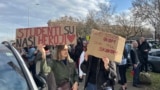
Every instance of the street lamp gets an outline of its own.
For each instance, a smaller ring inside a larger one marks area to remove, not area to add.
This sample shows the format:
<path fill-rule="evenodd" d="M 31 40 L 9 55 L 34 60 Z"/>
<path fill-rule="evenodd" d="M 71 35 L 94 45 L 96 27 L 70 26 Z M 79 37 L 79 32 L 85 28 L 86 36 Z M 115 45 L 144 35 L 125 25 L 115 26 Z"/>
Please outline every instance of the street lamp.
<path fill-rule="evenodd" d="M 28 7 L 28 26 L 29 28 L 30 19 L 29 21 L 30 17 L 29 19 L 30 15 L 30 7 Z M 35 5 L 41 5 L 37 3 L 36 3 Z"/>

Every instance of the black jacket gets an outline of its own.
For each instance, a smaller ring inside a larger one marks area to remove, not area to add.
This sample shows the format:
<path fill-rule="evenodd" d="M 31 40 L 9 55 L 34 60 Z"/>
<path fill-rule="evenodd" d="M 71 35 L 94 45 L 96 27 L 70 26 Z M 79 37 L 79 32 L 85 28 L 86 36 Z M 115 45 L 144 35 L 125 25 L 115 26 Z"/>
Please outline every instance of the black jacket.
<path fill-rule="evenodd" d="M 117 77 L 116 70 L 116 66 L 114 62 L 110 61 L 109 65 L 109 69 L 107 70 L 105 69 L 104 64 L 102 60 L 93 56 L 89 56 L 88 61 L 83 60 L 85 61 L 81 64 L 81 67 L 82 71 L 86 73 L 85 85 L 85 89 L 86 87 L 88 82 L 91 81 L 89 82 L 93 82 L 95 81 L 91 79 L 96 79 L 96 83 L 95 83 L 97 86 L 97 90 L 103 90 L 103 86 L 104 88 L 106 84 L 106 86 L 111 86 L 113 87 L 115 83 L 116 75 Z M 91 64 L 95 64 L 92 62 L 96 62 L 92 60 L 98 60 L 97 67 L 94 67 L 96 66 Z M 96 76 L 96 78 L 90 78 L 93 77 Z M 96 73 L 95 74 L 95 75 L 92 74 Z"/>
<path fill-rule="evenodd" d="M 148 58 L 148 52 L 143 51 L 147 49 L 149 52 L 151 49 L 151 48 L 148 43 L 149 42 L 145 41 L 140 45 L 139 45 L 138 49 L 139 49 L 141 54 L 144 58 Z"/>
<path fill-rule="evenodd" d="M 139 49 L 133 49 L 133 47 L 130 52 L 130 58 L 131 58 L 132 64 L 137 64 L 139 62 L 139 63 L 144 63 L 144 61 L 142 55 Z M 136 55 L 138 55 L 136 56 Z M 137 57 L 137 58 L 136 58 Z"/>

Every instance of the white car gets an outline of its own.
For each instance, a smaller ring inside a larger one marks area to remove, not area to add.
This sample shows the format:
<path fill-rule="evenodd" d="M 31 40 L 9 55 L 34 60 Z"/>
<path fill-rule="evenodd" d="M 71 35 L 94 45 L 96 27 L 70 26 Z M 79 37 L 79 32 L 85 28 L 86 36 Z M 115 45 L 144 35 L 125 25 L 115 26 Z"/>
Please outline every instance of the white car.
<path fill-rule="evenodd" d="M 0 44 L 0 90 L 38 90 L 38 89 L 29 71 L 20 55 L 14 47 L 7 42 L 2 42 L 4 43 Z"/>

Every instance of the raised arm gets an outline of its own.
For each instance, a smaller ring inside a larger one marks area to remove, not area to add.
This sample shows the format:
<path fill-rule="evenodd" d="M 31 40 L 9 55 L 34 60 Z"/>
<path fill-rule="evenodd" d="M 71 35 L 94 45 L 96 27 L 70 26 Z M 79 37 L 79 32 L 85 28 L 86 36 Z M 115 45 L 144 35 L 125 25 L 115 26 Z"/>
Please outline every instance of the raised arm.
<path fill-rule="evenodd" d="M 42 59 L 40 67 L 41 72 L 44 74 L 49 74 L 47 73 L 51 72 L 51 67 L 47 65 L 46 58 L 46 54 L 44 49 L 44 45 L 40 44 L 39 46 L 38 44 L 38 49 L 42 54 Z"/>

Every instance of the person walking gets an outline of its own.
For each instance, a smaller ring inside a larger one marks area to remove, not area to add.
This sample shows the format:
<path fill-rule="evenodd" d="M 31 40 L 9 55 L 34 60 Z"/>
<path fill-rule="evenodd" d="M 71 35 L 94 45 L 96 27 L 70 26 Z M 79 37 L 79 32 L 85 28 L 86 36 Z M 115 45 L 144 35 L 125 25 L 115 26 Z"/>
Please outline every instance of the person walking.
<path fill-rule="evenodd" d="M 83 76 L 86 75 L 81 69 L 81 65 L 84 60 L 84 57 L 87 50 L 87 46 L 83 46 L 83 51 L 80 56 L 79 65 L 79 82 L 82 82 L 83 80 Z"/>
<path fill-rule="evenodd" d="M 102 58 L 98 58 L 90 55 L 85 54 L 85 58 L 82 64 L 81 63 L 81 68 L 84 73 L 86 73 L 85 84 L 84 86 L 85 90 L 114 90 L 114 86 L 116 77 L 117 76 L 116 71 L 116 67 L 115 63 L 111 61 L 106 57 Z"/>
<path fill-rule="evenodd" d="M 127 88 L 127 80 L 126 73 L 127 65 L 126 67 L 128 54 L 126 48 L 124 48 L 122 60 L 120 64 L 118 65 L 119 67 L 120 81 L 121 86 L 122 85 L 120 89 L 118 90 L 126 90 Z"/>
<path fill-rule="evenodd" d="M 41 68 L 41 72 L 45 74 L 49 74 L 48 73 L 53 71 L 53 74 L 54 72 L 57 88 L 57 90 L 78 90 L 78 73 L 76 72 L 76 68 L 75 64 L 71 58 L 70 57 L 68 53 L 68 46 L 66 45 L 58 45 L 56 50 L 57 50 L 55 58 L 54 56 L 55 60 L 52 59 L 52 62 L 48 64 L 47 63 L 46 59 L 46 55 L 45 51 L 43 47 L 44 46 L 40 44 L 39 46 L 38 44 L 38 48 L 39 50 L 42 54 Z"/>
<path fill-rule="evenodd" d="M 139 58 L 139 54 L 137 53 L 139 53 L 138 49 L 138 45 L 137 41 L 133 41 L 132 44 L 132 48 L 130 52 L 130 56 L 132 61 L 133 69 L 134 73 L 133 78 L 133 86 L 136 87 L 140 87 L 139 85 L 140 81 L 139 83 L 139 77 L 141 64 Z"/>
<path fill-rule="evenodd" d="M 148 62 L 148 54 L 151 49 L 151 48 L 148 43 L 143 36 L 142 38 L 141 36 L 140 40 L 140 44 L 138 48 L 140 50 L 140 54 L 142 58 L 141 57 L 142 61 L 141 70 L 142 71 L 148 72 L 148 64 L 147 66 Z"/>
<path fill-rule="evenodd" d="M 32 74 L 33 77 L 35 77 L 36 71 L 36 67 L 35 58 L 35 54 L 36 48 L 34 46 L 30 45 L 28 48 L 28 53 L 26 53 L 26 56 L 28 61 L 29 69 Z"/>

